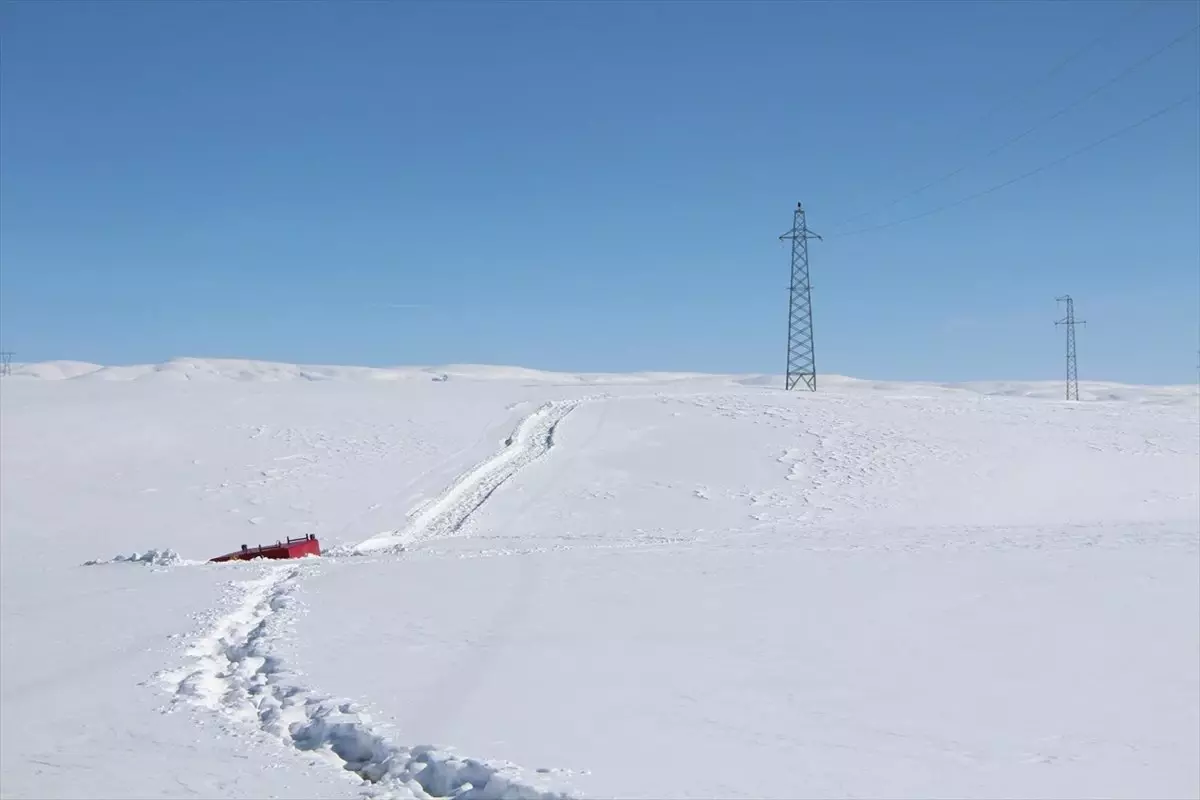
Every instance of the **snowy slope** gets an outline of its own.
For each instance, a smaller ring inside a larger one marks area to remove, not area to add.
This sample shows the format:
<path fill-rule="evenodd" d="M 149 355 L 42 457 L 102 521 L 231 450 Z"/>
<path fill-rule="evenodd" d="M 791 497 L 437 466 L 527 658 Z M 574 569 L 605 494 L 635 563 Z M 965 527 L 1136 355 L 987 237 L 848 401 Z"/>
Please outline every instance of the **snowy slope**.
<path fill-rule="evenodd" d="M 167 364 L 111 368 L 67 362 L 18 366 L 0 385 L 0 703 L 0 791 L 5 797 L 506 796 L 737 797 L 833 796 L 1190 797 L 1200 794 L 1200 396 L 1196 388 L 1081 384 L 1082 403 L 1059 401 L 1057 384 L 987 383 L 946 385 L 826 379 L 818 395 L 781 393 L 770 376 L 579 375 L 479 366 L 363 368 L 180 358 Z M 202 560 L 237 547 L 304 533 L 319 535 L 328 555 L 295 563 L 208 565 Z"/>

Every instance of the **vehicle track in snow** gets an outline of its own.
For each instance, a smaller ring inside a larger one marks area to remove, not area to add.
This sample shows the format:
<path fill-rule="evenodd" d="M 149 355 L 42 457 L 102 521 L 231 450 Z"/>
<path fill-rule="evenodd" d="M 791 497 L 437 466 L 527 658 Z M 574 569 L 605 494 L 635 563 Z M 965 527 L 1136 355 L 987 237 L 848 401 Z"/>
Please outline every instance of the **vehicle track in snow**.
<path fill-rule="evenodd" d="M 498 488 L 524 468 L 548 454 L 553 447 L 557 425 L 584 400 L 548 402 L 520 421 L 499 451 L 463 474 L 442 494 L 412 512 L 409 523 L 403 528 L 380 533 L 356 545 L 331 549 L 328 554 L 332 556 L 378 554 L 390 552 L 402 552 L 418 542 L 455 535 L 466 525 L 473 515 Z"/>
<path fill-rule="evenodd" d="M 486 762 L 462 757 L 431 745 L 407 746 L 396 743 L 353 702 L 324 695 L 304 686 L 276 652 L 276 643 L 285 632 L 296 587 L 306 572 L 319 567 L 304 564 L 267 567 L 258 578 L 232 584 L 236 597 L 229 611 L 217 617 L 187 650 L 188 662 L 180 668 L 157 676 L 171 694 L 168 711 L 187 705 L 217 713 L 231 734 L 260 731 L 313 758 L 336 766 L 361 779 L 366 795 L 375 798 L 455 798 L 459 800 L 564 800 L 568 796 L 541 788 L 519 768 L 505 762 Z"/>
<path fill-rule="evenodd" d="M 236 596 L 227 612 L 213 615 L 211 623 L 189 646 L 186 665 L 157 676 L 171 695 L 169 710 L 190 706 L 213 712 L 235 730 L 260 731 L 297 750 L 333 764 L 362 779 L 369 796 L 396 798 L 460 798 L 464 800 L 561 800 L 567 796 L 542 789 L 516 765 L 462 758 L 449 751 L 429 745 L 407 746 L 394 743 L 355 703 L 327 696 L 303 685 L 276 652 L 278 640 L 284 635 L 295 590 L 303 576 L 321 567 L 319 562 L 265 567 L 259 578 L 232 584 Z M 380 534 L 352 547 L 332 549 L 327 555 L 358 555 L 401 552 L 416 542 L 454 535 L 502 484 L 552 449 L 557 426 L 582 400 L 548 402 L 520 421 L 499 452 L 464 473 L 443 493 L 414 512 L 405 528 Z"/>

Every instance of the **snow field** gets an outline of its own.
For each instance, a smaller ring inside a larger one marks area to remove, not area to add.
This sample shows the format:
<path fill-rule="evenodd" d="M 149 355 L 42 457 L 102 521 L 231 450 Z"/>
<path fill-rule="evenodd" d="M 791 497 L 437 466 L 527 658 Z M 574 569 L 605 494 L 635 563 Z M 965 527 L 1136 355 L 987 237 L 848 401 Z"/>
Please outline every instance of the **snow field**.
<path fill-rule="evenodd" d="M 1145 407 L 1133 427 L 1127 409 L 1012 399 L 986 406 L 974 395 L 941 404 L 924 397 L 718 393 L 624 397 L 578 407 L 562 427 L 552 453 L 513 476 L 452 538 L 427 539 L 398 563 L 381 560 L 355 573 L 328 571 L 304 587 L 309 610 L 289 648 L 318 681 L 334 679 L 319 651 L 352 647 L 368 656 L 355 677 L 364 695 L 405 729 L 519 762 L 561 766 L 581 796 L 696 797 L 958 796 L 969 797 L 1188 796 L 1194 790 L 1200 725 L 1200 576 L 1196 517 L 1200 468 L 1194 420 L 1176 410 Z M 374 585 L 382 602 L 351 616 L 349 583 Z M 405 652 L 406 680 L 395 682 L 387 653 Z M 787 769 L 748 769 L 765 762 Z"/>
<path fill-rule="evenodd" d="M 0 585 L 3 640 L 0 791 L 12 797 L 121 796 L 305 797 L 777 797 L 838 796 L 1185 797 L 1200 795 L 1200 394 L 1195 387 L 1081 386 L 1100 402 L 1062 403 L 1043 384 L 882 384 L 831 378 L 816 396 L 771 391 L 758 376 L 568 375 L 479 367 L 371 369 L 180 359 L 165 365 L 104 369 L 71 364 L 23 365 L 0 388 Z M 290 563 L 209 565 L 202 560 L 238 546 L 317 532 L 328 555 Z"/>

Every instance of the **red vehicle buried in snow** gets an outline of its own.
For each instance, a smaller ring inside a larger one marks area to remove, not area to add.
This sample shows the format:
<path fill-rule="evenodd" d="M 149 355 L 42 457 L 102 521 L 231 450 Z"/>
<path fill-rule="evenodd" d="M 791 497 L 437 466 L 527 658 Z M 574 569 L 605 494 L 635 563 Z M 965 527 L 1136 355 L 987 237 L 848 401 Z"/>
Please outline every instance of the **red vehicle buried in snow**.
<path fill-rule="evenodd" d="M 286 542 L 277 541 L 274 545 L 259 545 L 253 548 L 243 544 L 239 550 L 210 559 L 210 562 L 221 562 L 245 560 L 250 560 L 259 558 L 274 559 L 291 559 L 311 555 L 317 556 L 321 554 L 319 542 L 313 533 L 303 537 L 295 538 L 287 538 Z"/>

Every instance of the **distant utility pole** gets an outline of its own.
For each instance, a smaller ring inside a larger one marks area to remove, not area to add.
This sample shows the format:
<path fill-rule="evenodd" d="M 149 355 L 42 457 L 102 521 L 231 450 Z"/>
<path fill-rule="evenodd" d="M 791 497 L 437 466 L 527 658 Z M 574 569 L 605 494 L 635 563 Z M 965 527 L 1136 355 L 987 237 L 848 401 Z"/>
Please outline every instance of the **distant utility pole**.
<path fill-rule="evenodd" d="M 1068 294 L 1055 299 L 1060 303 L 1065 303 L 1066 311 L 1066 316 L 1061 320 L 1056 321 L 1056 326 L 1064 326 L 1066 330 L 1066 400 L 1078 400 L 1078 386 L 1075 326 L 1087 323 L 1084 321 L 1077 321 L 1075 318 L 1073 300 Z"/>
<path fill-rule="evenodd" d="M 9 351 L 0 351 L 0 376 L 6 376 L 11 374 L 11 363 L 14 353 Z"/>
<path fill-rule="evenodd" d="M 807 243 L 809 238 L 821 240 L 820 236 L 809 230 L 806 225 L 805 213 L 801 203 L 797 203 L 792 229 L 780 236 L 780 240 L 790 239 L 792 243 L 788 338 L 788 356 L 785 389 L 791 391 L 802 379 L 810 391 L 816 392 L 816 378 L 812 312 Z"/>

